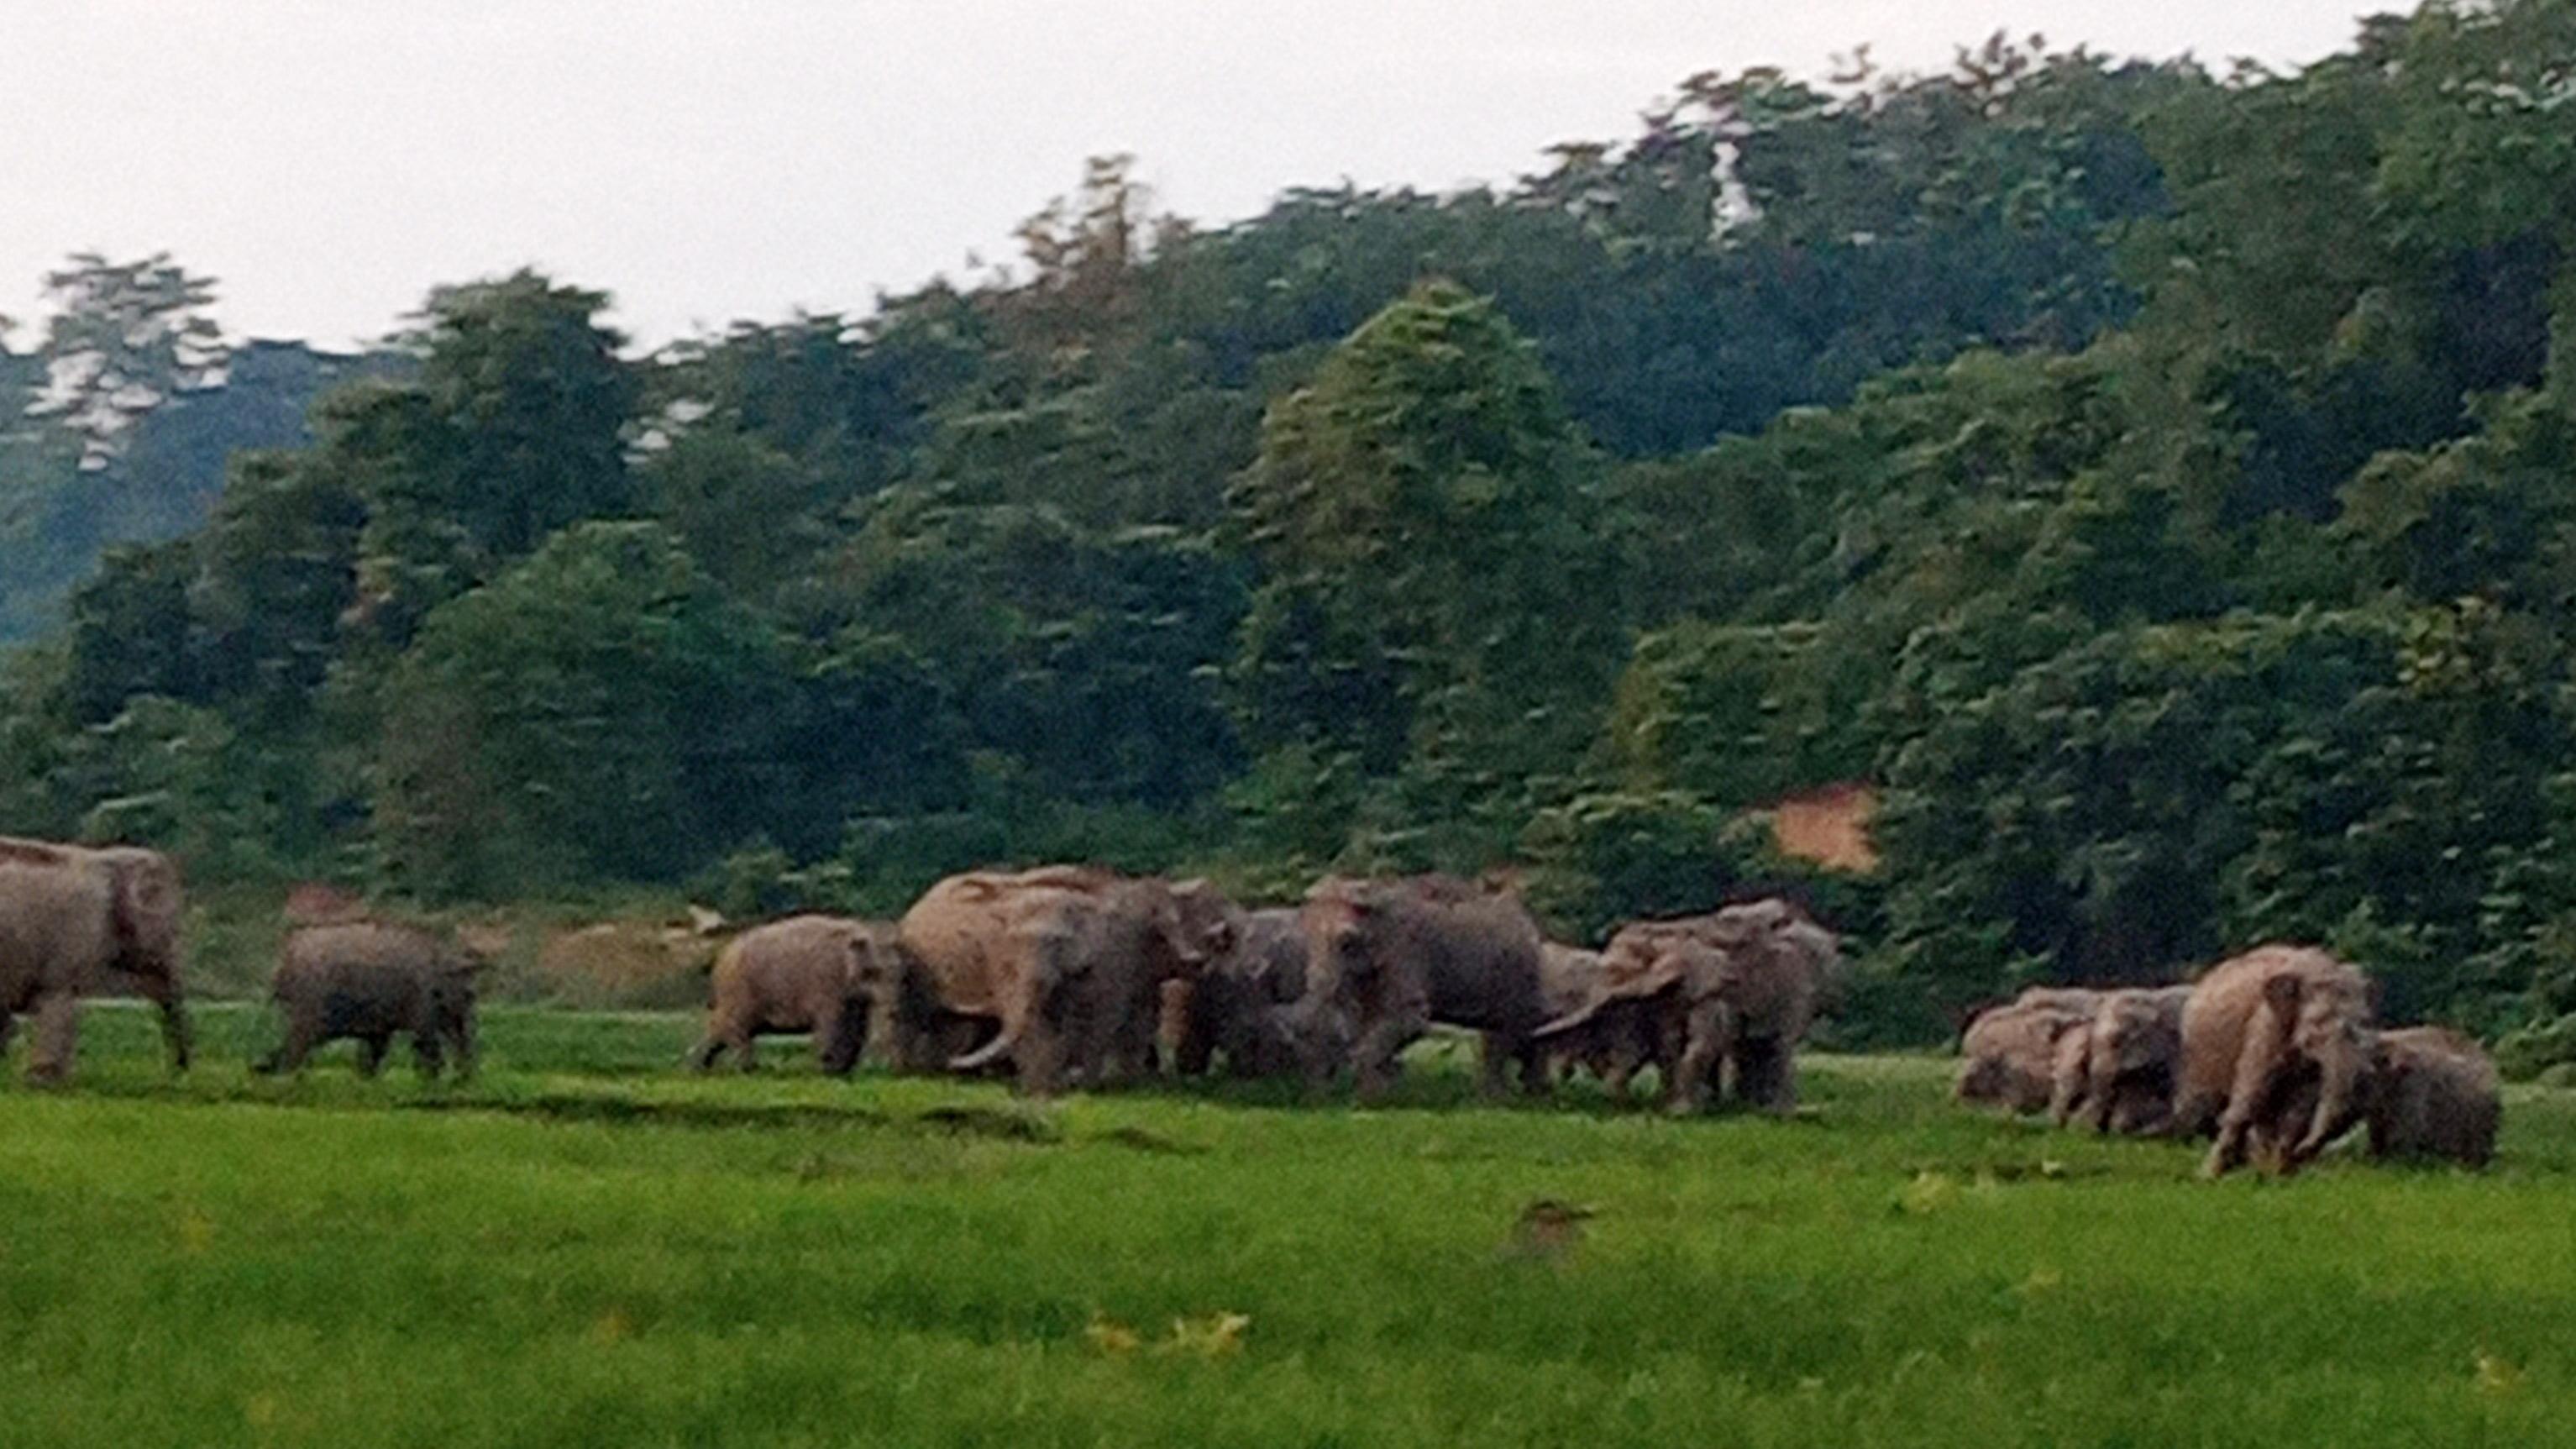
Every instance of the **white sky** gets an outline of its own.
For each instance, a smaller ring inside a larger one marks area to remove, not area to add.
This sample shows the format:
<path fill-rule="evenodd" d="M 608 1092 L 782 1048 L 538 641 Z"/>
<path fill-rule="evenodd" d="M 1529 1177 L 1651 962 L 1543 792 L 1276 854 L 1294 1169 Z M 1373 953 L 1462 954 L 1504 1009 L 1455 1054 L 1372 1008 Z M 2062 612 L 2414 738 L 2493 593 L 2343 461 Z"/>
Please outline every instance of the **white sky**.
<path fill-rule="evenodd" d="M 234 333 L 346 342 L 383 333 L 433 286 L 534 264 L 618 296 L 620 323 L 649 341 L 740 318 L 865 307 L 876 290 L 964 272 L 968 251 L 1005 260 L 1012 226 L 1075 183 L 1085 156 L 1125 149 L 1171 210 L 1211 223 L 1253 213 L 1286 186 L 1504 180 L 1535 168 L 1552 141 L 1625 138 L 1638 111 L 1692 72 L 1770 63 L 1810 76 L 1863 40 L 1883 63 L 1924 68 L 1999 27 L 2118 53 L 2300 63 L 2346 46 L 2366 5 L 2347 0 L 1038 0 L 0 0 L 0 314 L 35 314 L 42 273 L 79 248 L 125 257 L 162 249 L 222 281 L 218 316 Z"/>

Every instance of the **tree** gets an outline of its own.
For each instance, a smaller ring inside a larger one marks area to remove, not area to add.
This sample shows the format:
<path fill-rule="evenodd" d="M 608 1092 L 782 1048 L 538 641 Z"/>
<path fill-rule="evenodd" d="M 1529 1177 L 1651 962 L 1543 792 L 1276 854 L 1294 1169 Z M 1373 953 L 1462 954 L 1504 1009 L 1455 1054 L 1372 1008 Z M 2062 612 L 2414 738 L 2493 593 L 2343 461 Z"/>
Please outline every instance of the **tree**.
<path fill-rule="evenodd" d="M 75 253 L 67 268 L 47 274 L 45 287 L 52 307 L 42 351 L 49 369 L 44 391 L 29 413 L 54 418 L 81 440 L 81 466 L 86 472 L 104 468 L 123 451 L 135 422 L 178 395 L 207 385 L 221 376 L 228 351 L 213 320 L 203 313 L 215 297 L 215 280 L 185 272 L 165 251 L 131 262 L 112 262 L 98 253 Z"/>
<path fill-rule="evenodd" d="M 1263 570 L 1235 673 L 1250 736 L 1266 748 L 1294 744 L 1357 752 L 1378 772 L 1401 763 L 1446 809 L 1505 808 L 1545 772 L 1563 770 L 1592 732 L 1619 629 L 1592 463 L 1547 374 L 1495 306 L 1449 283 L 1425 284 L 1363 326 L 1265 420 L 1261 455 L 1234 492 L 1236 526 Z"/>

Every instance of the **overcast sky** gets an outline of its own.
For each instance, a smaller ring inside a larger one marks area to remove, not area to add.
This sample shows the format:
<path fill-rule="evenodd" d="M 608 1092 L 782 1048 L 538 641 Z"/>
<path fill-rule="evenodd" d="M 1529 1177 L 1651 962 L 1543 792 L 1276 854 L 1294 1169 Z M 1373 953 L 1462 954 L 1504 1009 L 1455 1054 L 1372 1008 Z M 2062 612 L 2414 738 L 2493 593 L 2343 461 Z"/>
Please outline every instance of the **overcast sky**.
<path fill-rule="evenodd" d="M 1041 0 L 0 0 L 0 314 L 36 313 L 41 274 L 74 249 L 130 256 L 161 249 L 222 280 L 218 316 L 234 334 L 345 341 L 382 334 L 432 286 L 533 264 L 618 296 L 618 321 L 647 340 L 793 310 L 863 309 L 875 290 L 963 272 L 968 253 L 1005 258 L 1011 226 L 1071 186 L 1086 155 L 1130 150 L 1170 210 L 1209 222 L 1251 214 L 1285 186 L 1505 180 L 1535 167 L 1550 142 L 1630 135 L 1636 112 L 1692 72 L 1769 63 L 1814 76 L 1862 40 L 1882 62 L 1924 67 L 2000 27 L 2120 53 L 2302 63 L 2344 46 L 2365 6 L 2344 0 Z"/>

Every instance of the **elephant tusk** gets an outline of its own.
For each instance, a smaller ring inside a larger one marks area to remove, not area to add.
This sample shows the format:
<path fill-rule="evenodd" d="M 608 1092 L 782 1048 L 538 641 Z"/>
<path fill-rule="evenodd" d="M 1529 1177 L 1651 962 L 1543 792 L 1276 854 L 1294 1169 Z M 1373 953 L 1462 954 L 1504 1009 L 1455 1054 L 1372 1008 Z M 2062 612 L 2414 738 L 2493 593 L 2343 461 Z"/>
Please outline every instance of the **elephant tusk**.
<path fill-rule="evenodd" d="M 965 1072 L 979 1070 L 1006 1055 L 1015 1047 L 1019 1032 L 1006 1028 L 990 1042 L 966 1054 L 952 1058 L 947 1065 L 951 1071 Z"/>

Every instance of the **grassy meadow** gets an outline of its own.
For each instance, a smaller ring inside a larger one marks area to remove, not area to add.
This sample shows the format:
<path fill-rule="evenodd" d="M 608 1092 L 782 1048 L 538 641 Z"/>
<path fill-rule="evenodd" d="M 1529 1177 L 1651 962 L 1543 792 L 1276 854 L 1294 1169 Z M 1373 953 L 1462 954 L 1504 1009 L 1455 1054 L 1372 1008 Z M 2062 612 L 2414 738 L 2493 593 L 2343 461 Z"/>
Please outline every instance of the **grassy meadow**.
<path fill-rule="evenodd" d="M 2190 1147 L 2080 1137 L 1955 1109 L 1934 1059 L 1811 1057 L 1800 1119 L 1670 1121 L 1577 1096 L 1554 1109 L 1475 1104 L 1456 1047 L 1428 1044 L 1398 1106 L 1364 1113 L 1246 1090 L 1146 1091 L 1025 1108 L 991 1085 L 811 1074 L 801 1046 L 770 1049 L 758 1075 L 691 1079 L 674 1066 L 697 1028 L 689 1015 L 487 1011 L 485 1073 L 468 1087 L 419 1084 L 404 1057 L 367 1083 L 336 1046 L 299 1082 L 268 1082 L 244 1069 L 274 1028 L 252 1007 L 207 1009 L 200 1069 L 171 1083 L 144 1015 L 93 1009 L 76 1085 L 56 1093 L 0 1085 L 0 1444 L 37 1446 L 958 1445 L 2534 1445 L 2576 1437 L 2576 1095 L 2513 1088 L 2502 1160 L 2485 1176 L 2335 1163 L 2293 1182 L 2193 1182 Z M 1543 1200 L 1592 1211 L 1570 1231 L 1521 1226 Z"/>

